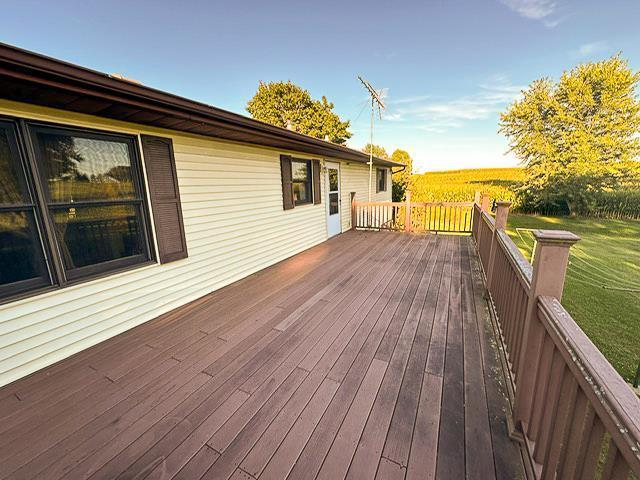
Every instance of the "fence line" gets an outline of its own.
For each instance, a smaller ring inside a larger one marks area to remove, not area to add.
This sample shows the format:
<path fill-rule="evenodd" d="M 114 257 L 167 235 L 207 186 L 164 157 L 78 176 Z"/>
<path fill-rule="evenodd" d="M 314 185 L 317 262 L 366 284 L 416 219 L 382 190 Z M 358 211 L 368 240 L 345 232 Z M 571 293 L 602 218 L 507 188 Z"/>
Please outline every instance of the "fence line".
<path fill-rule="evenodd" d="M 415 232 L 434 232 L 470 234 L 472 228 L 474 212 L 474 202 L 411 202 L 409 194 L 406 202 L 362 202 L 352 201 L 352 220 L 354 228 L 361 229 L 410 231 Z"/>

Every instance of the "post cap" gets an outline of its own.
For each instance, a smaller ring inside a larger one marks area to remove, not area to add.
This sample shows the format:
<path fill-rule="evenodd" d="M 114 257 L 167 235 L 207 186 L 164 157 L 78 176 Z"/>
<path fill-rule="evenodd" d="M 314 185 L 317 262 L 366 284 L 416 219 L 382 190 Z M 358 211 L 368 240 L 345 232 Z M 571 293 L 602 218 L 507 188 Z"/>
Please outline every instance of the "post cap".
<path fill-rule="evenodd" d="M 499 207 L 507 207 L 507 208 L 511 206 L 512 204 L 512 202 L 506 201 L 496 201 L 496 206 Z"/>
<path fill-rule="evenodd" d="M 580 240 L 580 237 L 569 231 L 557 230 L 547 230 L 537 229 L 533 231 L 534 238 L 538 242 L 548 244 L 557 244 L 570 246 Z"/>

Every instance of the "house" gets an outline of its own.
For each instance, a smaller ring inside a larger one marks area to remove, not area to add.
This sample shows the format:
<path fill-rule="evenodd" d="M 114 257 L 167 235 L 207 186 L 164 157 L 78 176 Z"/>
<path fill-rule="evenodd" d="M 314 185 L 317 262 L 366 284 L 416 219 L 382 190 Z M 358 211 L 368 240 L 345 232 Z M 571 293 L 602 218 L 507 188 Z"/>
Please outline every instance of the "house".
<path fill-rule="evenodd" d="M 263 123 L 135 83 L 5 45 L 0 45 L 0 111 L 1 185 L 0 316 L 4 328 L 0 336 L 0 385 L 6 384 L 311 247 L 351 228 L 351 192 L 360 200 L 367 200 L 369 181 L 368 154 Z M 375 158 L 373 170 L 374 199 L 391 200 L 390 169 L 395 163 Z"/>
<path fill-rule="evenodd" d="M 151 478 L 216 479 L 402 479 L 585 478 L 626 479 L 640 476 L 640 401 L 560 303 L 571 247 L 579 238 L 567 231 L 538 230 L 531 264 L 505 232 L 510 203 L 497 201 L 495 216 L 489 210 L 489 197 L 478 195 L 473 202 L 419 203 L 390 201 L 390 162 L 378 158 L 370 171 L 367 155 L 129 82 L 4 45 L 0 51 L 0 386 L 0 479 Z"/>

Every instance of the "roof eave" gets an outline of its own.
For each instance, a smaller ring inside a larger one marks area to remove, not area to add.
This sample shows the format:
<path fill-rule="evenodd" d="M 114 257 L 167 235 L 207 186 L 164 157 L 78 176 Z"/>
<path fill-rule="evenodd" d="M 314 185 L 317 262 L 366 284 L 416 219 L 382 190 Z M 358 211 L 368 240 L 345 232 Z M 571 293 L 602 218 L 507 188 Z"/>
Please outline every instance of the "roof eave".
<path fill-rule="evenodd" d="M 142 85 L 113 77 L 109 75 L 45 56 L 0 43 L 0 78 L 14 88 L 2 88 L 4 98 L 142 124 L 247 143 L 278 148 L 364 163 L 369 162 L 369 156 L 356 150 L 258 121 L 250 118 Z M 392 167 L 402 164 L 374 157 L 374 164 Z M 36 95 L 27 95 L 16 93 L 35 88 Z"/>

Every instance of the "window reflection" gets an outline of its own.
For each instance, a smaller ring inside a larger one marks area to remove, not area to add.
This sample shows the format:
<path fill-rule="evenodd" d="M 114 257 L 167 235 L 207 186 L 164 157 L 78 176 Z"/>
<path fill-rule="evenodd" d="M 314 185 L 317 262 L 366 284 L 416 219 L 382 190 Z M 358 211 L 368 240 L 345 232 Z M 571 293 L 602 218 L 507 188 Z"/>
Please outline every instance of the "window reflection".
<path fill-rule="evenodd" d="M 89 200 L 124 199 L 135 197 L 135 189 L 133 184 L 129 149 L 127 142 L 122 142 L 39 132 L 38 137 L 40 142 L 46 179 L 51 201 L 65 203 Z"/>
<path fill-rule="evenodd" d="M 386 191 L 386 175 L 387 171 L 384 169 L 379 169 L 378 168 L 377 173 L 378 191 Z"/>
<path fill-rule="evenodd" d="M 3 208 L 0 212 L 0 297 L 17 293 L 45 285 L 50 281 L 49 274 L 40 242 L 35 213 L 35 207 L 32 203 L 24 172 L 14 125 L 0 121 L 0 204 Z"/>
<path fill-rule="evenodd" d="M 332 215 L 337 214 L 339 211 L 339 194 L 337 193 L 330 193 L 329 196 L 329 214 Z"/>
<path fill-rule="evenodd" d="M 328 169 L 329 183 L 329 190 L 332 191 L 338 191 L 339 187 L 338 186 L 338 170 L 336 169 L 330 168 Z"/>
<path fill-rule="evenodd" d="M 144 253 L 137 208 L 132 205 L 115 205 L 113 206 L 87 207 L 76 207 L 60 209 L 53 212 L 53 217 L 57 236 L 64 263 L 67 269 L 72 269 Z"/>
<path fill-rule="evenodd" d="M 311 171 L 311 161 L 291 161 L 292 169 L 292 178 L 294 198 L 294 204 L 297 205 L 304 204 L 312 202 Z"/>
<path fill-rule="evenodd" d="M 32 212 L 6 212 L 0 214 L 0 285 L 46 276 L 44 260 L 41 254 L 40 246 L 37 242 L 37 233 Z"/>
<path fill-rule="evenodd" d="M 8 129 L 0 129 L 0 204 L 18 204 L 28 200 L 28 195 L 24 184 L 22 180 L 23 176 L 21 170 L 19 159 L 10 142 Z"/>

